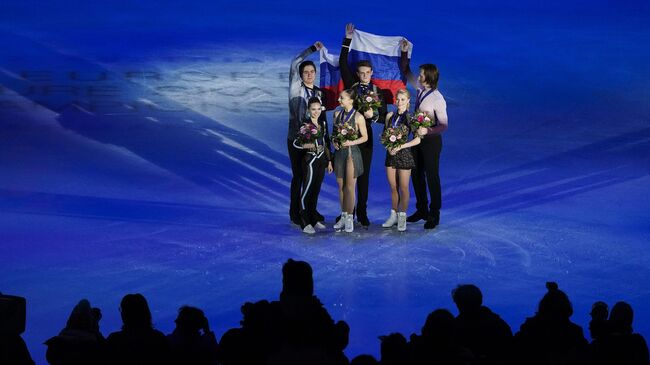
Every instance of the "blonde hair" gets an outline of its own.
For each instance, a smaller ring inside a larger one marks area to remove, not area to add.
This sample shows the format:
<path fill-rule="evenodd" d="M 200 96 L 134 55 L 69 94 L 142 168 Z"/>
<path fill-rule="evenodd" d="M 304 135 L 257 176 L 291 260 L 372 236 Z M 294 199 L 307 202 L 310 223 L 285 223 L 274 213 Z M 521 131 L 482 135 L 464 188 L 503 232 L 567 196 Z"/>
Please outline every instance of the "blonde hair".
<path fill-rule="evenodd" d="M 400 89 L 396 92 L 396 96 L 400 94 L 405 94 L 408 99 L 410 99 L 411 95 L 409 91 L 406 89 Z"/>
<path fill-rule="evenodd" d="M 409 91 L 406 89 L 400 89 L 396 92 L 395 96 L 395 100 L 396 99 L 398 95 L 402 94 L 406 96 L 407 100 L 407 105 L 411 105 L 410 104 L 410 99 L 411 95 Z M 407 107 L 408 110 L 408 106 Z"/>

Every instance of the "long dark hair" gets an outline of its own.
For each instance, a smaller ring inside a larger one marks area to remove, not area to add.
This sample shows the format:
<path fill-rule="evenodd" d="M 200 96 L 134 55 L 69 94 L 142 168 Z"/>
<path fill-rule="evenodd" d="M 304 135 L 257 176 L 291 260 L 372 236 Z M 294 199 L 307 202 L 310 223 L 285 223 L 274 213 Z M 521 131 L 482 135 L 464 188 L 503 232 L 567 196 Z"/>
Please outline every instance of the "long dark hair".
<path fill-rule="evenodd" d="M 434 90 L 438 88 L 439 72 L 437 66 L 433 64 L 422 64 L 419 68 L 424 71 L 425 82 Z"/>

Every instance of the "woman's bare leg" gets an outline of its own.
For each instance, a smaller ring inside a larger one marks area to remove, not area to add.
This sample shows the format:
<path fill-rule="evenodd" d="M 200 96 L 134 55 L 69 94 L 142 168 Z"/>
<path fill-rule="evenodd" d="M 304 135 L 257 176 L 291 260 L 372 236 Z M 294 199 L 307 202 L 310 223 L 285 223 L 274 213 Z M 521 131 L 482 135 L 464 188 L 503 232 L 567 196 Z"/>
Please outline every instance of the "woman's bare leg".
<path fill-rule="evenodd" d="M 353 214 L 355 203 L 355 190 L 357 177 L 356 179 L 355 175 L 354 166 L 351 152 L 346 162 L 345 176 L 344 199 L 344 211 L 349 214 Z"/>
<path fill-rule="evenodd" d="M 403 170 L 399 169 L 401 170 L 397 170 L 398 175 L 399 195 L 399 212 L 407 212 L 410 197 L 409 186 L 410 178 L 411 174 L 411 170 Z"/>
<path fill-rule="evenodd" d="M 389 183 L 391 194 L 391 209 L 397 211 L 398 211 L 398 205 L 400 197 L 399 195 L 397 183 L 397 172 L 395 168 L 391 167 L 386 167 L 386 171 L 387 177 Z"/>
<path fill-rule="evenodd" d="M 345 195 L 344 188 L 344 178 L 341 178 L 337 177 L 336 180 L 338 185 L 339 193 L 339 198 L 341 210 L 341 213 L 345 211 L 344 199 Z"/>

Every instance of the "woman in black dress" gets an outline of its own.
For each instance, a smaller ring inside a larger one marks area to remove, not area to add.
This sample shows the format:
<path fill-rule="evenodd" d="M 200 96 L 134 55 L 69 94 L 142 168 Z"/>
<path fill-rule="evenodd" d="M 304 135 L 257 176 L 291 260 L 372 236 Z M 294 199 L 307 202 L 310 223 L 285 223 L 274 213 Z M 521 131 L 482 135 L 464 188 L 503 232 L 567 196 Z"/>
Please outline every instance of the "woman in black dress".
<path fill-rule="evenodd" d="M 399 232 L 406 230 L 406 213 L 408 206 L 410 196 L 409 191 L 409 183 L 412 169 L 416 166 L 410 147 L 417 146 L 420 142 L 420 137 L 415 132 L 412 139 L 398 147 L 392 148 L 387 150 L 385 162 L 386 172 L 391 191 L 391 210 L 389 218 L 382 225 L 383 228 L 389 228 L 397 224 Z M 387 114 L 384 128 L 398 128 L 401 126 L 406 126 L 406 130 L 410 131 L 410 125 L 411 117 L 408 112 L 410 103 L 410 93 L 405 89 L 400 89 L 396 94 L 396 101 L 397 110 Z"/>

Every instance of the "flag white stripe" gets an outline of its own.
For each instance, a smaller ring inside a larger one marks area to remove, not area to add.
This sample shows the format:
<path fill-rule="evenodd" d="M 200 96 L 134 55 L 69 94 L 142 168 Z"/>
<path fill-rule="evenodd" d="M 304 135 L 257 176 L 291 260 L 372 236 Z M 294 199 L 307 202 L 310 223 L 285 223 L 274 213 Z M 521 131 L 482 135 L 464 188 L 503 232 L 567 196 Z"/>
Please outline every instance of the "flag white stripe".
<path fill-rule="evenodd" d="M 357 30 L 355 30 L 352 38 L 351 49 L 357 50 L 363 52 L 383 55 L 393 57 L 399 57 L 401 54 L 400 42 L 405 38 L 402 36 L 381 36 Z M 412 46 L 410 48 L 408 56 L 411 57 Z M 411 46 L 413 45 L 409 42 Z"/>

